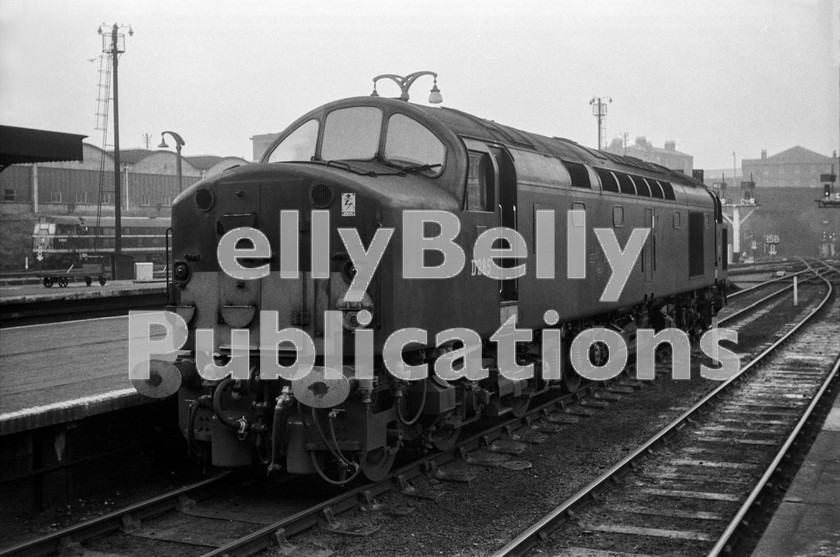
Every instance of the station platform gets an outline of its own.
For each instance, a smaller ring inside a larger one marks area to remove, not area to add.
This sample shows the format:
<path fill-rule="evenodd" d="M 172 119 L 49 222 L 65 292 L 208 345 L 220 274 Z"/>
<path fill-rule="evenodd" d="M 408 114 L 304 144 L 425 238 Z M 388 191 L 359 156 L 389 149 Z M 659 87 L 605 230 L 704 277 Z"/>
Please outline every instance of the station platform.
<path fill-rule="evenodd" d="M 835 557 L 840 555 L 840 397 L 837 396 L 821 430 L 761 539 L 753 552 L 754 557 L 825 556 Z"/>
<path fill-rule="evenodd" d="M 56 285 L 50 288 L 45 287 L 40 282 L 36 284 L 26 284 L 4 285 L 0 286 L 0 312 L 4 304 L 54 301 L 59 300 L 76 300 L 120 296 L 129 296 L 141 294 L 166 294 L 166 280 L 135 281 L 131 280 L 120 280 L 118 281 L 109 281 L 103 287 L 96 281 L 90 286 L 86 286 L 84 282 L 73 282 L 63 289 Z"/>
<path fill-rule="evenodd" d="M 120 316 L 8 328 L 0 331 L 0 436 L 47 427 L 151 402 L 135 391 L 128 378 L 128 316 Z"/>
<path fill-rule="evenodd" d="M 152 462 L 169 462 L 170 456 L 159 460 L 150 456 L 157 449 L 163 454 L 184 454 L 178 424 L 178 410 L 175 398 L 149 399 L 136 392 L 128 377 L 129 316 L 115 316 L 42 324 L 8 327 L 0 330 L 0 501 L 0 513 L 40 511 L 50 507 L 63 508 L 107 485 L 118 485 L 123 474 L 140 477 L 148 473 Z"/>

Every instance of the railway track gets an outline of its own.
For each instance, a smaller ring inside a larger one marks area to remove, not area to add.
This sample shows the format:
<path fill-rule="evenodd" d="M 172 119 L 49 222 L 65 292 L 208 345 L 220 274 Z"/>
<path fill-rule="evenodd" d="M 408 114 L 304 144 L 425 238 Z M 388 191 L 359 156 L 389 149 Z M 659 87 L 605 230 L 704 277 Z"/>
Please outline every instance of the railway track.
<path fill-rule="evenodd" d="M 771 310 L 781 302 L 782 295 L 786 293 L 802 287 L 815 280 L 819 280 L 819 274 L 816 270 L 808 268 L 784 277 L 774 278 L 729 295 L 728 299 L 729 305 L 721 312 L 721 316 L 718 322 L 719 326 L 727 323 L 730 327 L 746 318 L 754 319 Z M 833 267 L 822 272 L 834 272 Z M 784 284 L 777 289 L 780 283 Z"/>
<path fill-rule="evenodd" d="M 529 440 L 527 434 L 535 421 L 545 420 L 549 429 L 553 423 L 570 420 L 568 412 L 592 412 L 581 405 L 596 392 L 606 399 L 609 391 L 632 391 L 634 387 L 627 387 L 625 378 L 604 385 L 589 384 L 575 395 L 564 395 L 530 409 L 524 418 L 515 418 L 497 423 L 462 440 L 450 450 L 427 455 L 390 473 L 385 479 L 333 495 L 303 509 L 295 509 L 284 513 L 277 507 L 261 516 L 254 512 L 227 512 L 208 509 L 219 505 L 205 505 L 221 488 L 228 476 L 222 476 L 194 484 L 31 541 L 0 551 L 0 557 L 31 555 L 48 555 L 69 549 L 80 552 L 82 542 L 86 549 L 98 550 L 96 539 L 117 534 L 176 543 L 179 549 L 162 552 L 175 555 L 188 554 L 212 556 L 250 555 L 272 545 L 282 544 L 284 539 L 320 524 L 331 531 L 358 534 L 374 532 L 369 513 L 362 521 L 341 519 L 340 515 L 346 511 L 362 507 L 392 513 L 395 509 L 378 509 L 374 498 L 395 489 L 422 498 L 438 498 L 442 493 L 419 490 L 412 485 L 413 481 L 428 474 L 443 481 L 469 481 L 469 476 L 446 468 L 448 464 L 461 459 L 470 459 L 477 464 L 510 468 L 527 467 L 529 463 L 512 458 L 512 454 L 521 453 Z M 207 523 L 186 524 L 185 517 L 217 518 L 225 523 L 224 529 L 226 533 L 249 528 L 248 534 L 230 536 L 208 535 Z M 120 546 L 120 552 L 125 553 L 125 543 L 105 541 L 104 547 Z M 238 507 L 247 507 L 250 503 L 239 501 Z M 490 454 L 476 455 L 488 448 Z M 203 499 L 202 509 L 194 503 Z"/>
<path fill-rule="evenodd" d="M 90 539 L 111 534 L 119 530 L 128 524 L 134 524 L 138 521 L 150 519 L 178 508 L 179 502 L 188 497 L 193 500 L 202 498 L 220 488 L 229 474 L 221 474 L 202 481 L 120 509 L 101 516 L 0 551 L 0 556 L 36 556 L 79 552 L 82 543 Z"/>
<path fill-rule="evenodd" d="M 117 547 L 121 553 L 144 553 L 149 548 L 132 550 L 131 546 L 138 538 L 172 545 L 178 549 L 160 550 L 172 554 L 247 555 L 273 545 L 283 544 L 286 536 L 293 536 L 318 524 L 332 532 L 372 532 L 383 513 L 406 512 L 410 509 L 381 508 L 375 499 L 388 492 L 398 490 L 409 495 L 425 498 L 439 497 L 441 493 L 415 487 L 416 481 L 430 477 L 444 481 L 464 481 L 469 479 L 458 465 L 466 462 L 481 466 L 495 466 L 515 469 L 528 467 L 529 463 L 520 456 L 529 443 L 539 442 L 540 431 L 555 432 L 566 424 L 606 408 L 610 401 L 642 389 L 644 383 L 620 377 L 604 384 L 588 384 L 576 395 L 564 395 L 531 408 L 525 417 L 495 423 L 491 427 L 477 431 L 446 452 L 429 454 L 394 471 L 381 481 L 329 496 L 307 507 L 274 504 L 269 510 L 255 511 L 249 507 L 265 506 L 265 502 L 237 501 L 238 511 L 224 510 L 220 504 L 211 502 L 221 483 L 200 484 L 158 497 L 148 504 L 140 503 L 108 516 L 81 524 L 39 540 L 4 551 L 0 555 L 41 555 L 53 553 L 59 547 L 76 547 L 87 540 L 86 547 L 102 551 Z M 358 508 L 369 509 L 364 513 L 344 513 Z M 118 541 L 101 537 L 115 534 L 123 539 Z M 208 526 L 207 519 L 218 526 Z"/>
<path fill-rule="evenodd" d="M 799 277 L 814 271 L 810 268 L 806 268 L 790 273 L 786 273 L 782 276 L 778 276 L 743 289 L 728 294 L 727 299 L 728 301 L 733 299 L 746 297 L 749 294 L 760 292 L 767 287 L 777 283 L 790 281 L 794 276 Z"/>
<path fill-rule="evenodd" d="M 765 272 L 769 270 L 786 269 L 793 269 L 801 265 L 797 260 L 790 259 L 785 261 L 766 261 L 750 264 L 730 264 L 728 269 L 729 273 L 734 275 L 756 273 Z"/>
<path fill-rule="evenodd" d="M 610 469 L 500 549 L 496 557 L 528 554 L 533 548 L 554 555 L 582 555 L 606 552 L 653 555 L 719 555 L 731 544 L 739 528 L 824 395 L 836 387 L 838 371 L 837 340 L 840 336 L 840 309 L 828 280 L 826 294 L 781 336 L 744 367 L 737 376 L 726 381 Z M 830 346 L 831 354 L 823 353 Z"/>

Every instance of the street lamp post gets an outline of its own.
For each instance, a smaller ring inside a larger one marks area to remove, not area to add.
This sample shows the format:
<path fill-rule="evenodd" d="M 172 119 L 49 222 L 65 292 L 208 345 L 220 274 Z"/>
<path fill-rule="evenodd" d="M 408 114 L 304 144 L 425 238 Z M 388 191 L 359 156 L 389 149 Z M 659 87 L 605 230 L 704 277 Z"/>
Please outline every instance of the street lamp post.
<path fill-rule="evenodd" d="M 412 84 L 420 77 L 426 75 L 431 75 L 434 79 L 434 85 L 430 92 L 428 102 L 432 104 L 438 104 L 443 102 L 442 96 L 436 82 L 437 76 L 436 72 L 426 71 L 418 71 L 405 76 L 401 76 L 394 74 L 383 74 L 373 78 L 374 88 L 370 96 L 379 97 L 376 87 L 377 81 L 381 79 L 390 79 L 396 83 L 400 87 L 401 91 L 400 100 L 409 101 L 409 90 Z"/>
<path fill-rule="evenodd" d="M 119 55 L 125 51 L 125 35 L 119 31 L 127 27 L 114 23 L 109 32 L 107 26 L 103 24 L 98 29 L 98 33 L 102 38 L 102 51 L 110 56 L 112 60 L 113 86 L 114 130 L 114 184 L 115 224 L 115 240 L 114 249 L 115 253 L 121 253 L 121 197 L 119 127 L 118 62 Z M 128 26 L 128 36 L 133 36 L 132 26 Z"/>
<path fill-rule="evenodd" d="M 161 133 L 162 140 L 158 147 L 159 148 L 167 148 L 169 147 L 165 140 L 164 135 L 169 134 L 174 139 L 176 146 L 176 165 L 179 189 L 179 193 L 181 193 L 183 189 L 182 182 L 182 173 L 181 148 L 186 144 L 180 135 L 171 131 L 165 131 Z"/>

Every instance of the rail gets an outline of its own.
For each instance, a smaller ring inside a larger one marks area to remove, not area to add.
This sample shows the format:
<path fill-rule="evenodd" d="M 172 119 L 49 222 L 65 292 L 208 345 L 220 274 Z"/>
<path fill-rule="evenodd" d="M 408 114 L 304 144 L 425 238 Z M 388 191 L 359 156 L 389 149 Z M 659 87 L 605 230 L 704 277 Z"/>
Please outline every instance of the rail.
<path fill-rule="evenodd" d="M 807 408 L 805 412 L 797 422 L 795 427 L 765 471 L 759 481 L 748 496 L 708 554 L 708 557 L 715 557 L 724 552 L 746 515 L 756 502 L 761 492 L 767 487 L 771 477 L 775 472 L 795 441 L 834 380 L 840 369 L 840 357 L 835 362 L 832 370 Z"/>
<path fill-rule="evenodd" d="M 612 382 L 592 383 L 584 386 L 579 393 L 560 396 L 530 408 L 524 417 L 516 417 L 500 422 L 465 439 L 449 450 L 427 455 L 390 473 L 381 481 L 360 486 L 281 519 L 206 554 L 210 556 L 251 554 L 272 544 L 278 535 L 294 535 L 317 524 L 322 517 L 340 513 L 358 506 L 360 501 L 371 501 L 373 497 L 394 489 L 404 488 L 411 480 L 452 461 L 505 435 L 509 435 L 524 427 L 533 419 L 557 409 L 562 410 L 581 401 Z M 8 555 L 42 555 L 59 549 L 68 539 L 77 542 L 112 532 L 120 528 L 122 517 L 150 518 L 176 508 L 178 498 L 187 495 L 192 496 L 203 487 L 210 488 L 222 478 L 214 478 L 176 491 L 55 533 L 47 537 L 0 552 L 0 557 Z M 586 488 L 574 496 L 566 507 L 568 511 L 589 493 Z M 667 435 L 661 432 L 639 450 L 638 454 L 644 453 L 653 442 Z M 684 423 L 692 412 L 688 411 L 671 424 L 678 429 L 679 423 Z M 588 487 L 605 483 L 612 474 L 606 473 Z M 631 457 L 627 457 L 615 467 L 621 469 L 631 466 Z M 709 395 L 708 399 L 737 378 L 732 378 Z M 740 373 L 746 373 L 752 363 Z"/>
<path fill-rule="evenodd" d="M 37 556 L 47 555 L 59 552 L 70 545 L 119 530 L 128 518 L 143 520 L 157 516 L 177 507 L 181 498 L 188 496 L 197 498 L 221 486 L 230 474 L 223 473 L 206 480 L 180 488 L 150 499 L 52 533 L 30 541 L 0 551 L 0 557 Z"/>
<path fill-rule="evenodd" d="M 781 346 L 824 308 L 833 295 L 833 288 L 830 282 L 820 275 L 828 287 L 828 291 L 819 304 L 786 333 L 769 346 L 745 366 L 735 375 L 724 382 L 674 420 L 668 424 L 634 451 L 553 510 L 495 553 L 494 557 L 522 556 L 531 550 L 539 541 L 544 540 L 566 520 L 576 516 L 576 509 L 583 506 L 589 499 L 597 499 L 598 495 L 607 490 L 609 485 L 621 477 L 654 449 L 687 425 L 691 419 L 734 384 L 744 379 L 769 355 Z"/>

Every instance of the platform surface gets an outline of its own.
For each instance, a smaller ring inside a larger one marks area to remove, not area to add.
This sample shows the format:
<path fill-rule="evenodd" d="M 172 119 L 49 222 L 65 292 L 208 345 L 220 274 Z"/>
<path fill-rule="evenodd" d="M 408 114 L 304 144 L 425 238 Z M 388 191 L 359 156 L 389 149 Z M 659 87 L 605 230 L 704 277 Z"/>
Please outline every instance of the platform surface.
<path fill-rule="evenodd" d="M 89 416 L 149 402 L 134 390 L 128 378 L 128 317 L 121 316 L 48 324 L 6 328 L 0 331 L 0 436 L 12 433 L 79 419 Z"/>
<path fill-rule="evenodd" d="M 68 299 L 77 299 L 159 293 L 166 293 L 166 282 L 161 280 L 145 281 L 119 280 L 121 281 L 109 281 L 103 287 L 96 281 L 90 286 L 86 286 L 84 282 L 73 282 L 63 289 L 55 285 L 49 289 L 40 284 L 12 285 L 0 286 L 0 311 L 2 311 L 2 305 L 6 303 L 49 301 Z"/>
<path fill-rule="evenodd" d="M 835 557 L 840 556 L 840 397 L 837 397 L 822 429 L 755 550 L 752 557 L 830 556 Z"/>

